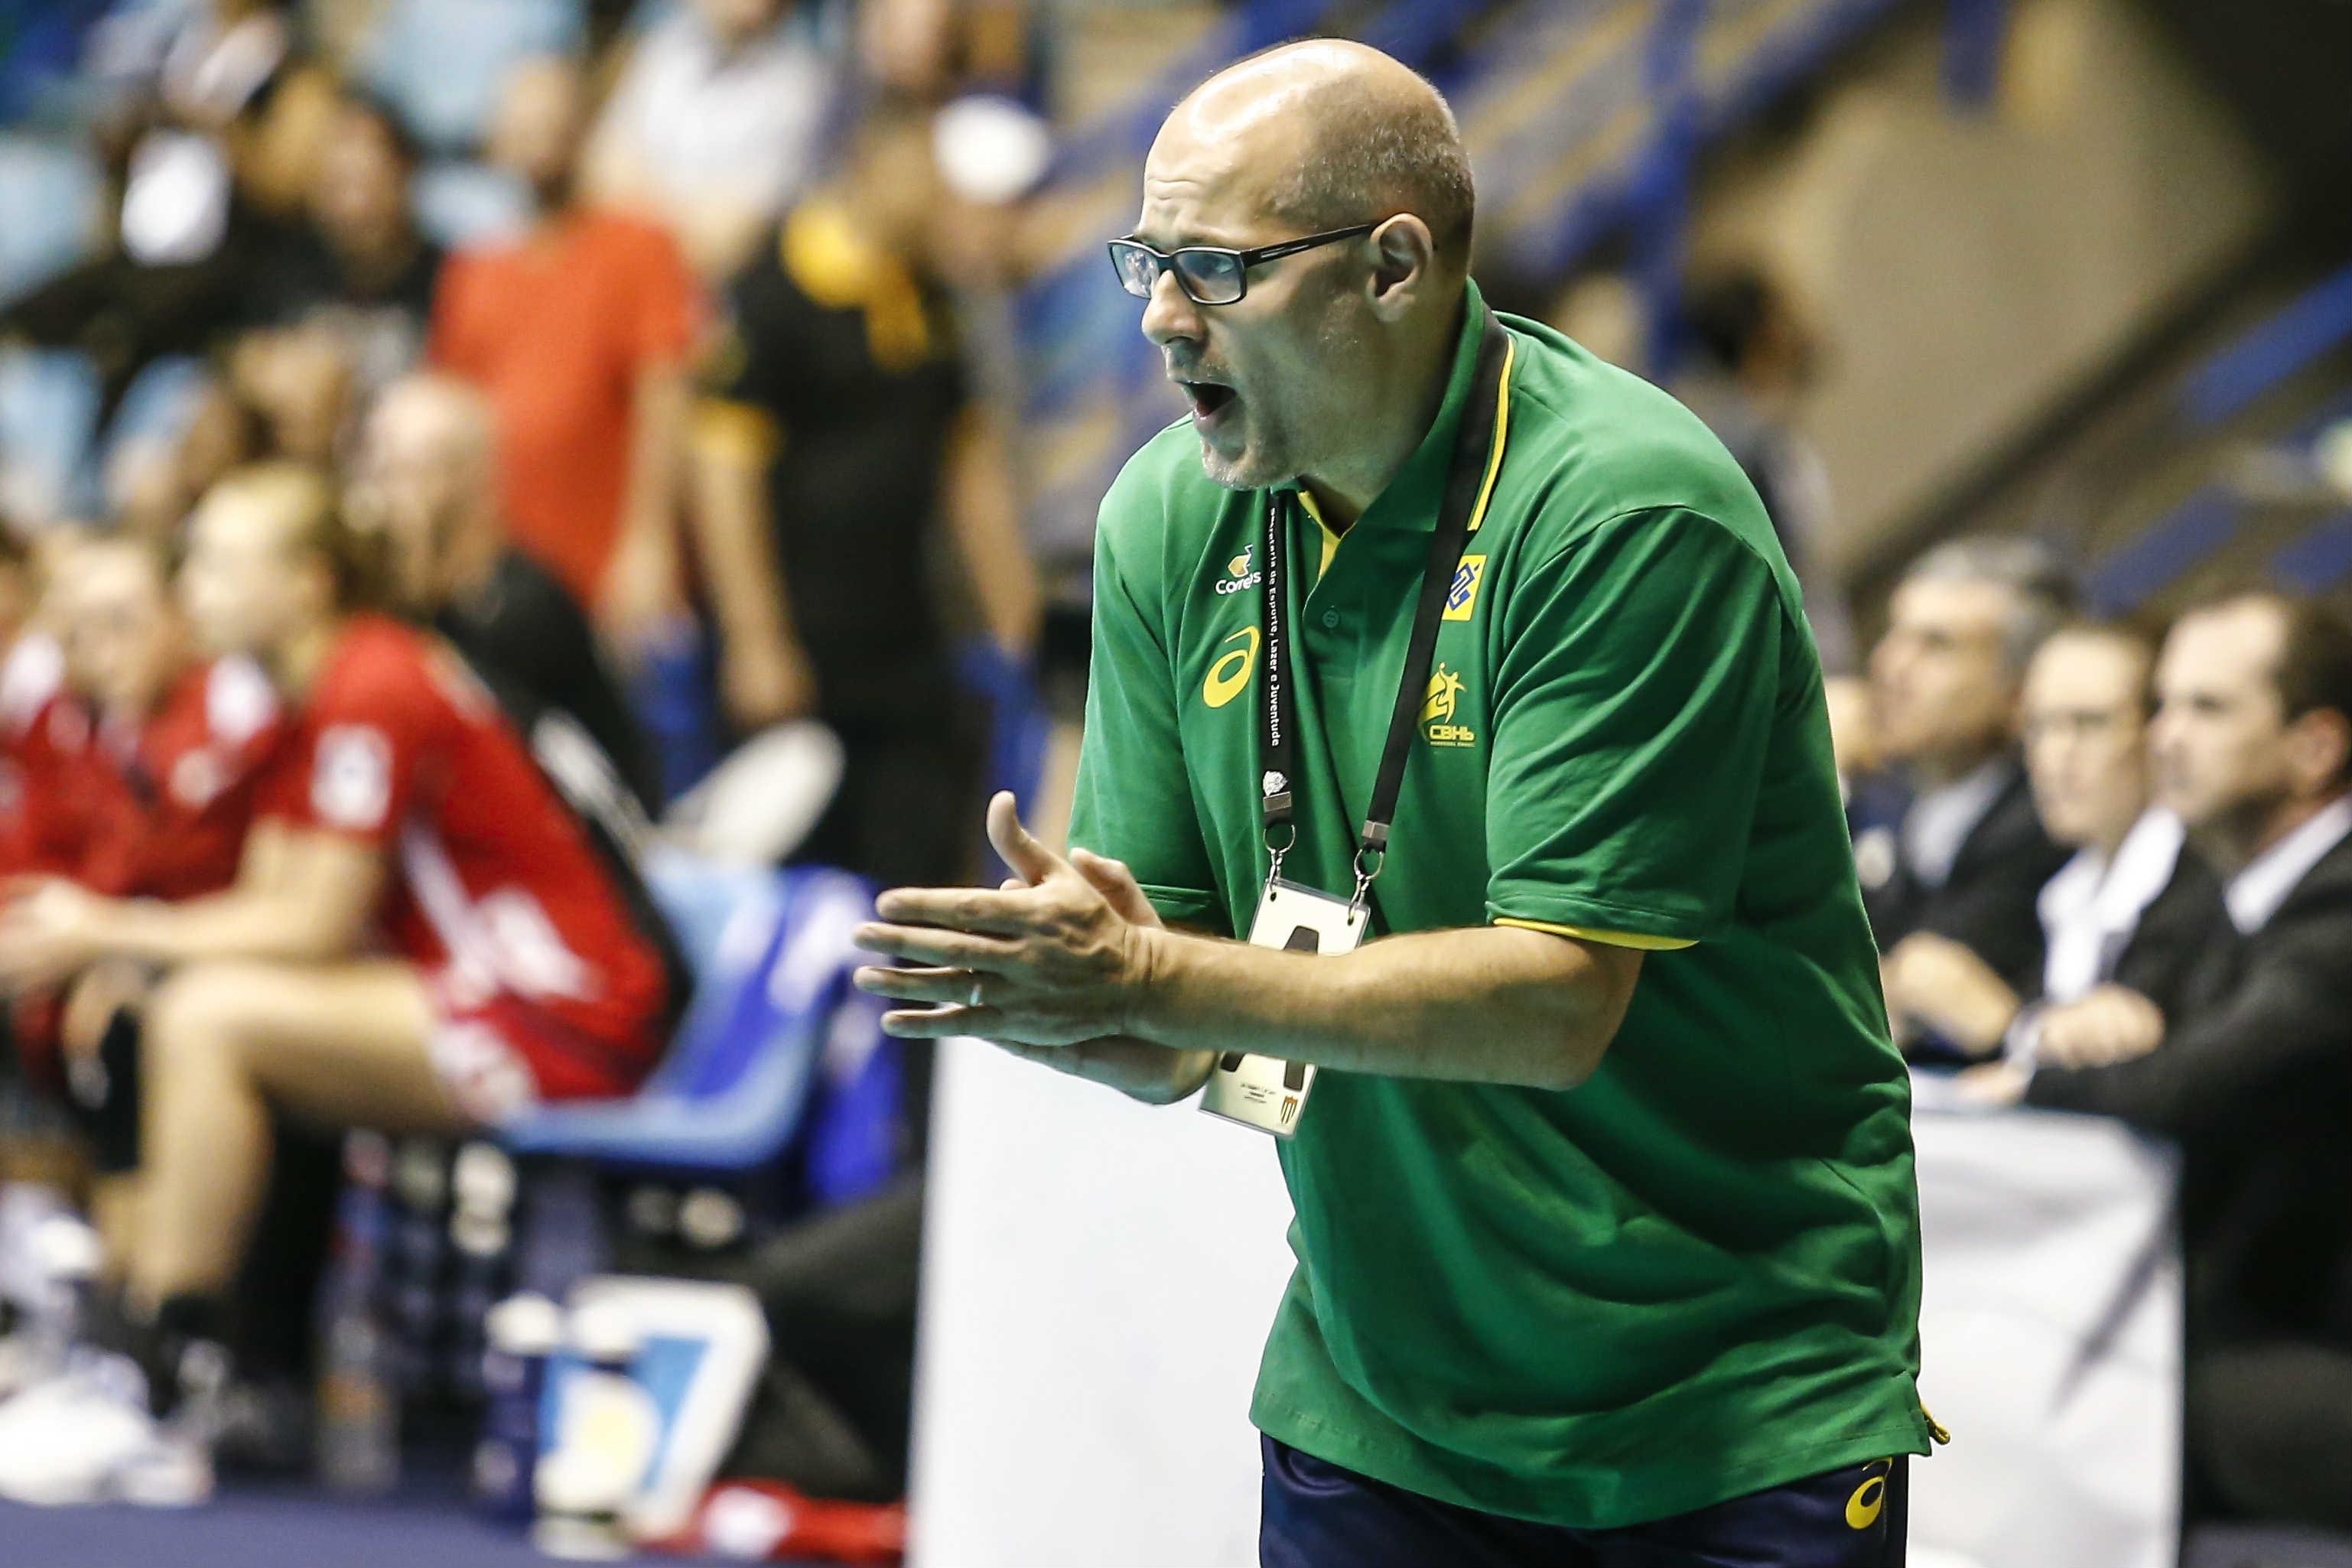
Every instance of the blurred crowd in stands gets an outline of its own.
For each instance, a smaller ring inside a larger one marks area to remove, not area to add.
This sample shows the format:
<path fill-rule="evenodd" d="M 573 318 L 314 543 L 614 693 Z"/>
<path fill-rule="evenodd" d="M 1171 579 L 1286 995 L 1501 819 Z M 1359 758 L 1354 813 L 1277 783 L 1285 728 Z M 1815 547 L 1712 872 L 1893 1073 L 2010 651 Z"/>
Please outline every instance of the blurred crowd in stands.
<path fill-rule="evenodd" d="M 203 1496 L 221 1425 L 218 1367 L 302 1386 L 345 1127 L 455 1138 L 546 1101 L 624 1098 L 651 1071 L 687 995 L 678 950 L 637 863 L 664 813 L 744 743 L 820 728 L 820 788 L 765 851 L 895 885 L 973 879 L 990 690 L 1026 682 L 1045 613 L 974 331 L 1023 273 L 1021 204 L 1045 163 L 1021 7 L 908 0 L 688 0 L 638 6 L 566 0 L 131 0 L 58 9 L 44 79 L 11 57 L 10 101 L 75 134 L 101 177 L 97 243 L 29 288 L 0 290 L 1 969 L 10 1038 L 0 1181 L 60 1142 L 84 1163 L 102 1283 L 81 1329 L 141 1385 L 1 1353 L 0 1489 L 26 1498 Z M 902 1489 L 916 1207 L 902 1184 L 863 1223 L 834 1215 L 762 1274 L 820 1344 L 829 1300 L 856 1352 L 785 1391 L 795 1417 L 760 1435 L 786 1480 L 883 1500 Z M 907 1062 L 894 1159 L 918 1173 L 929 1073 Z M 75 229 L 79 215 L 23 211 L 26 222 Z"/>
<path fill-rule="evenodd" d="M 1864 899 L 1881 945 L 1885 1001 L 1900 1044 L 1917 1064 L 1957 1070 L 1948 1088 L 1961 1103 L 2103 1114 L 2178 1144 L 2183 1157 L 2179 1216 L 2187 1275 L 2187 1516 L 2352 1527 L 2352 627 L 2334 606 L 2252 586 L 2197 600 L 2163 626 L 2084 617 L 2063 563 L 2029 539 L 1951 540 L 1917 558 L 1898 582 L 1864 679 L 1844 683 L 1832 708 Z"/>

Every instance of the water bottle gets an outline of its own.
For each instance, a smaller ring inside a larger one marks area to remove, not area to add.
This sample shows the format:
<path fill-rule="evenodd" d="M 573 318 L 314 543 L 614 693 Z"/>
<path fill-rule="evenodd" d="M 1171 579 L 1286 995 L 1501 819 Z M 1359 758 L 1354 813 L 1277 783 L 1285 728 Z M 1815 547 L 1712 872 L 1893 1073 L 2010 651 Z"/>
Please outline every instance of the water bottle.
<path fill-rule="evenodd" d="M 483 1382 L 487 1398 L 481 1438 L 476 1449 L 473 1472 L 475 1496 L 481 1510 L 491 1519 L 517 1525 L 528 1523 L 534 1514 L 533 1486 L 539 1460 L 542 1395 L 549 1360 L 561 1342 L 562 1321 L 559 1308 L 543 1296 L 525 1292 L 509 1298 L 490 1310 L 485 1320 L 488 1343 L 483 1361 Z"/>
<path fill-rule="evenodd" d="M 504 1282 L 510 1260 L 516 1178 L 512 1163 L 495 1145 L 475 1142 L 461 1148 L 454 1163 L 451 1182 L 453 1203 L 447 1232 L 457 1262 L 452 1309 L 452 1381 L 461 1400 L 475 1401 L 484 1398 L 488 1315 L 506 1289 Z"/>
<path fill-rule="evenodd" d="M 393 1346 L 377 1314 L 375 1298 L 383 1272 L 390 1148 L 374 1133 L 352 1133 L 345 1144 L 346 1184 L 338 1206 L 336 1246 L 322 1299 L 321 1362 L 319 1392 L 318 1465 L 322 1480 L 331 1490 L 350 1494 L 381 1494 L 396 1486 L 399 1473 L 398 1384 L 392 1373 Z"/>

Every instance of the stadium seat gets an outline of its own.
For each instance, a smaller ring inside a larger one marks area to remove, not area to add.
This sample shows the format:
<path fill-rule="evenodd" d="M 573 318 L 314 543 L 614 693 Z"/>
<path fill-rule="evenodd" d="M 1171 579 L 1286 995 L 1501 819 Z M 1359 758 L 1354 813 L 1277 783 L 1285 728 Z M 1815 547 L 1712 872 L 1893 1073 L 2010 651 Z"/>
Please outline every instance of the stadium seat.
<path fill-rule="evenodd" d="M 88 255 L 103 198 L 103 185 L 94 160 L 85 152 L 60 142 L 14 133 L 0 137 L 0 210 L 9 216 L 0 226 L 0 303 L 12 300 Z"/>
<path fill-rule="evenodd" d="M 875 1013 L 858 1005 L 847 975 L 858 958 L 850 932 L 872 912 L 873 890 L 857 877 L 822 868 L 778 870 L 716 868 L 671 857 L 656 863 L 650 881 L 677 933 L 695 977 L 693 996 L 666 1059 L 636 1096 L 627 1101 L 546 1107 L 508 1131 L 507 1142 L 516 1154 L 586 1160 L 600 1166 L 687 1178 L 721 1178 L 758 1169 L 782 1155 L 805 1127 L 811 1104 L 846 1060 L 868 1059 L 880 1038 Z"/>
<path fill-rule="evenodd" d="M 436 151 L 462 152 L 476 147 L 486 132 L 509 71 L 533 56 L 575 53 L 585 37 L 581 0 L 396 0 L 383 8 L 374 29 L 362 47 L 361 73 L 371 87 L 398 107 L 418 137 Z"/>

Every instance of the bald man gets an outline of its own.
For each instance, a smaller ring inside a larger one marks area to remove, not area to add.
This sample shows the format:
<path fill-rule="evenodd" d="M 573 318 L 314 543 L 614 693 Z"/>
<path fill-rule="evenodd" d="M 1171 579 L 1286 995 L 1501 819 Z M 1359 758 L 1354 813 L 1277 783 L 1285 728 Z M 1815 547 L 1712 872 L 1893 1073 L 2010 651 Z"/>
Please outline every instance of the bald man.
<path fill-rule="evenodd" d="M 1068 858 L 1027 836 L 1008 796 L 992 803 L 989 831 L 1020 880 L 997 890 L 893 890 L 861 941 L 907 966 L 860 971 L 898 1034 L 976 1037 L 1155 1104 L 1184 1100 L 1274 1136 L 1296 1209 L 1297 1270 L 1268 1340 L 1251 1415 L 1264 1435 L 1263 1562 L 1276 1568 L 1508 1564 L 1882 1568 L 1903 1561 L 1906 1462 L 1933 1434 L 1916 1391 L 1919 1252 L 1906 1075 L 1889 1037 L 1835 780 L 1819 663 L 1790 570 L 1754 489 L 1704 426 L 1664 394 L 1536 323 L 1493 314 L 1468 277 L 1474 190 L 1453 117 L 1428 84 L 1370 48 L 1314 42 L 1265 53 L 1213 78 L 1176 108 L 1149 153 L 1140 220 L 1111 257 L 1189 410 L 1130 461 L 1104 502 L 1097 544 L 1093 679 Z"/>
<path fill-rule="evenodd" d="M 544 711 L 565 713 L 594 742 L 642 811 L 658 810 L 660 787 L 655 763 L 583 609 L 550 571 L 510 543 L 499 510 L 493 415 L 486 399 L 467 384 L 448 376 L 419 373 L 396 381 L 383 392 L 365 426 L 359 495 L 378 512 L 388 542 L 393 587 L 403 610 L 437 630 L 487 679 L 526 735 Z"/>

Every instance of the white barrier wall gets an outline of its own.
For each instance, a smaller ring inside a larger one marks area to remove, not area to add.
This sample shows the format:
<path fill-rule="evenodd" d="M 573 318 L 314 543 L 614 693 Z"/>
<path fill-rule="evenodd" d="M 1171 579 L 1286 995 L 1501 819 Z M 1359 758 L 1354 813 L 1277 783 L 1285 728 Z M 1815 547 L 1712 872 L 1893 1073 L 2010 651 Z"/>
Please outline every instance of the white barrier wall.
<path fill-rule="evenodd" d="M 1261 1347 L 1292 1263 L 1284 1235 L 1291 1214 L 1270 1138 L 1179 1107 L 1150 1109 L 971 1040 L 940 1045 L 930 1151 L 913 1487 L 911 1568 L 1255 1568 L 1259 1470 L 1256 1437 L 1245 1416 Z"/>
<path fill-rule="evenodd" d="M 1262 1341 L 1288 1270 L 1287 1204 L 1269 1139 L 1180 1108 L 1150 1110 L 970 1041 L 941 1047 L 931 1151 L 913 1496 L 913 1568 L 1245 1568 L 1256 1563 L 1257 1449 L 1245 1413 Z M 1984 1119 L 1921 1114 L 1916 1124 L 1927 1264 L 1924 1395 L 1957 1440 L 1913 1470 L 1914 1568 L 2170 1568 L 2177 1509 L 2179 1269 L 2170 1227 L 2172 1162 L 2116 1125 L 2031 1113 Z"/>
<path fill-rule="evenodd" d="M 2168 1568 L 2176 1561 L 2179 1500 L 2181 1273 L 2173 1227 L 2174 1158 L 2116 1122 L 2033 1111 L 1990 1118 L 1920 1113 L 1915 1117 L 1927 1266 L 1922 1395 L 1956 1440 L 1913 1470 L 1912 1537 L 1917 1568 Z"/>

